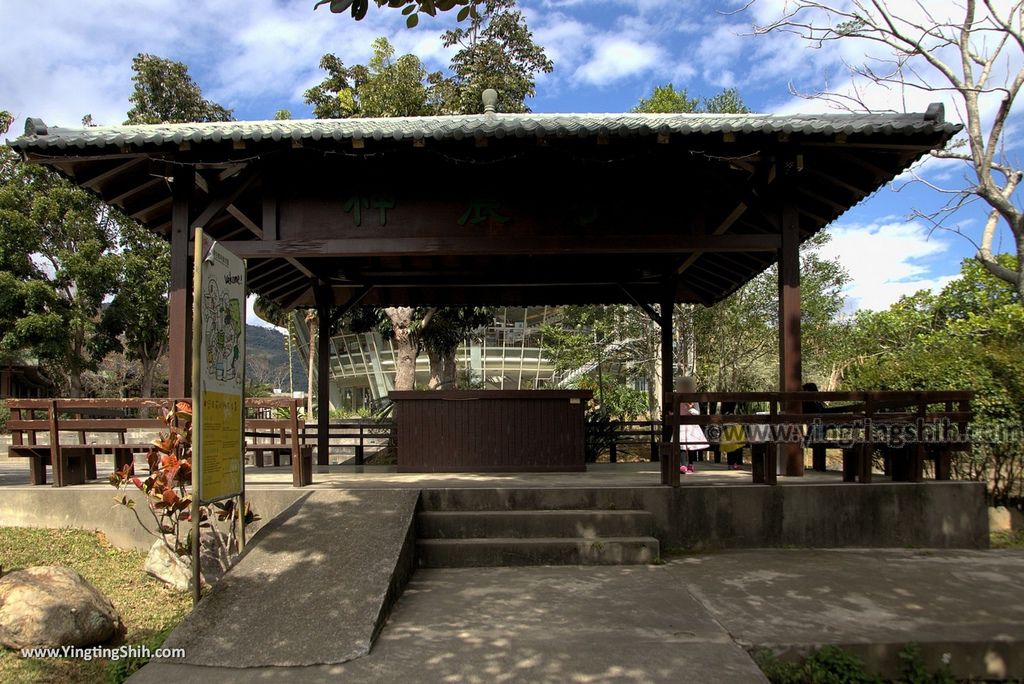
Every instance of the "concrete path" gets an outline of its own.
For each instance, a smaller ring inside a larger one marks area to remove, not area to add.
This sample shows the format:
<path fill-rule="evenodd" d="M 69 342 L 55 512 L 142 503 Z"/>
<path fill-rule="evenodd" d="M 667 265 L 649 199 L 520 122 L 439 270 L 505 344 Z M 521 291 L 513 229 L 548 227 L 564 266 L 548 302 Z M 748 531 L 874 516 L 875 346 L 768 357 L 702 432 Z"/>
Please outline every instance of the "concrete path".
<path fill-rule="evenodd" d="M 412 525 L 418 492 L 406 490 L 363 490 L 359 492 L 314 491 L 307 494 L 260 531 L 248 552 L 171 634 L 163 646 L 187 650 L 182 664 L 242 668 L 340 663 L 367 654 L 377 631 L 383 626 L 390 600 L 397 592 L 393 584 L 403 578 L 395 575 L 404 548 L 406 578 L 412 569 Z"/>
<path fill-rule="evenodd" d="M 945 662 L 955 676 L 1022 677 L 1024 669 L 1024 552 L 791 550 L 757 550 L 680 557 L 660 566 L 612 567 L 548 567 L 417 570 L 370 654 L 341 665 L 239 669 L 153 662 L 130 681 L 161 683 L 176 678 L 192 682 L 585 682 L 750 682 L 765 681 L 745 649 L 761 646 L 784 656 L 804 653 L 829 643 L 843 646 L 883 673 L 898 674 L 898 651 L 911 641 L 920 643 L 925 659 L 933 669 Z M 334 633 L 304 624 L 278 631 L 278 638 L 292 645 Z M 237 645 L 238 653 L 221 652 L 224 664 L 238 664 L 256 656 L 261 645 Z"/>
<path fill-rule="evenodd" d="M 765 680 L 749 656 L 692 597 L 665 566 L 600 567 L 548 567 L 417 570 L 370 655 L 338 666 L 241 670 L 152 663 L 130 680 L 134 683 L 178 681 L 203 682 L 466 682 L 756 682 Z"/>
<path fill-rule="evenodd" d="M 892 676 L 900 674 L 898 653 L 912 642 L 919 644 L 925 662 L 935 669 L 945 664 L 957 678 L 1024 678 L 1024 551 L 878 550 L 797 550 L 742 551 L 680 558 L 667 565 L 669 571 L 743 646 L 766 648 L 780 655 L 799 655 L 831 643 L 862 658 L 871 670 Z"/>

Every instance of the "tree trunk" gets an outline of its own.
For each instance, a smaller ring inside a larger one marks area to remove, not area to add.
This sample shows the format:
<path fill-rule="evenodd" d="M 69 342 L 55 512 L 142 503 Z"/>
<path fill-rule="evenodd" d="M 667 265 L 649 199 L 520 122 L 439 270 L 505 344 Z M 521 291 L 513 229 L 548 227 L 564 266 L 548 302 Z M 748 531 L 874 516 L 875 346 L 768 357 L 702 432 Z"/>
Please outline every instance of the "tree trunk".
<path fill-rule="evenodd" d="M 427 351 L 430 364 L 430 377 L 428 383 L 428 389 L 434 390 L 442 387 L 444 382 L 445 368 L 445 358 L 435 349 L 428 347 Z"/>
<path fill-rule="evenodd" d="M 141 367 L 140 395 L 143 399 L 152 397 L 156 361 L 143 356 L 140 361 Z"/>
<path fill-rule="evenodd" d="M 316 315 L 314 311 L 310 309 L 305 318 L 307 325 L 309 340 L 307 378 L 307 395 L 306 418 L 307 422 L 311 420 L 313 416 L 314 388 L 314 377 L 313 373 L 316 367 L 316 354 L 318 323 Z"/>
<path fill-rule="evenodd" d="M 651 409 L 650 420 L 660 420 L 661 416 L 662 388 L 661 357 L 661 344 L 659 339 L 654 346 L 655 355 L 651 365 L 651 373 L 648 384 L 649 390 L 649 400 Z"/>
<path fill-rule="evenodd" d="M 457 389 L 457 355 L 458 347 L 454 347 L 444 353 L 443 360 L 442 388 L 447 389 Z"/>
<path fill-rule="evenodd" d="M 396 354 L 395 364 L 396 368 L 395 387 L 396 391 L 406 391 L 415 389 L 415 367 L 418 350 L 418 341 L 411 328 L 414 309 L 410 307 L 389 307 L 384 310 L 392 324 L 394 338 L 393 342 Z"/>

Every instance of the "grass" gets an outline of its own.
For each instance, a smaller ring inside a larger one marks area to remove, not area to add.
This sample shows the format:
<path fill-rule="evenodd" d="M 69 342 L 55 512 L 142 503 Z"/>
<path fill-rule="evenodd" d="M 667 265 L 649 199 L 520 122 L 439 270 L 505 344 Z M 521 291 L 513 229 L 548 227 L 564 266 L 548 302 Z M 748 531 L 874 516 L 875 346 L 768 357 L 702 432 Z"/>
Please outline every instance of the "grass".
<path fill-rule="evenodd" d="M 120 550 L 110 545 L 101 533 L 70 529 L 45 529 L 0 527 L 0 564 L 4 573 L 34 565 L 60 565 L 74 569 L 111 599 L 127 629 L 121 644 L 146 645 L 153 649 L 162 644 L 167 634 L 187 613 L 191 605 L 189 592 L 177 592 L 144 573 L 145 552 Z M 0 681 L 9 684 L 119 681 L 141 663 L 122 661 L 115 663 L 105 660 L 86 661 L 67 659 L 37 660 L 22 659 L 17 652 L 0 647 Z"/>
<path fill-rule="evenodd" d="M 990 536 L 990 545 L 992 549 L 1024 549 L 1024 530 L 1009 530 L 1005 531 L 1000 531 L 992 532 Z"/>

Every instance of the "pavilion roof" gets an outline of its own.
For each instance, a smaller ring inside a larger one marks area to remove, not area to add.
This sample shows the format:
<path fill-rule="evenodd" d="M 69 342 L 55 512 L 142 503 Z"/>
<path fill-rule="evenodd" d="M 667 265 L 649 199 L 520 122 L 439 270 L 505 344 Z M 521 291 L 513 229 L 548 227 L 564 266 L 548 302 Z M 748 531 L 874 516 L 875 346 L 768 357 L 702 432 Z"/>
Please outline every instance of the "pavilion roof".
<path fill-rule="evenodd" d="M 48 166 L 166 238 L 172 234 L 175 178 L 186 170 L 194 180 L 189 221 L 248 260 L 249 286 L 285 308 L 312 305 L 316 288 L 330 287 L 339 303 L 360 296 L 366 304 L 494 304 L 517 305 L 655 301 L 667 278 L 677 284 L 676 302 L 716 303 L 778 261 L 783 207 L 789 207 L 802 243 L 956 134 L 962 126 L 945 121 L 941 104 L 920 114 L 730 115 L 692 114 L 512 114 L 328 120 L 285 120 L 60 128 L 29 118 L 24 135 L 8 143 L 28 161 Z M 485 198 L 499 201 L 506 216 L 493 220 L 464 213 Z M 355 200 L 367 208 L 364 226 L 350 210 Z M 387 210 L 366 203 L 388 194 Z"/>
<path fill-rule="evenodd" d="M 878 114 L 848 113 L 776 115 L 754 114 L 647 114 L 643 113 L 551 114 L 545 113 L 373 118 L 250 121 L 104 126 L 77 128 L 50 127 L 39 119 L 28 118 L 24 135 L 9 143 L 16 150 L 31 151 L 117 147 L 140 148 L 188 143 L 326 141 L 347 141 L 355 139 L 391 140 L 458 140 L 468 137 L 501 138 L 507 136 L 640 136 L 669 133 L 685 136 L 705 136 L 715 134 L 733 134 L 862 135 L 879 137 L 920 134 L 955 134 L 961 126 L 944 121 L 937 108 L 923 114 Z"/>

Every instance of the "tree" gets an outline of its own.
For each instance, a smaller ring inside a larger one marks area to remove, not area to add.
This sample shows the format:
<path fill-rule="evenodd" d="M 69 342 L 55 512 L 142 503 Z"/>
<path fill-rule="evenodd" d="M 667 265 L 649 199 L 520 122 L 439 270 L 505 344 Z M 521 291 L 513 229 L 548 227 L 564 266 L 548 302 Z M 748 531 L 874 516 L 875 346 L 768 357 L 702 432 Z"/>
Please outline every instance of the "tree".
<path fill-rule="evenodd" d="M 122 351 L 129 359 L 140 362 L 142 372 L 140 390 L 142 398 L 153 396 L 154 372 L 167 344 L 168 315 L 166 295 L 169 289 L 170 260 L 168 245 L 164 240 L 126 217 L 117 214 L 118 242 L 123 261 L 116 294 L 105 312 L 98 331 L 97 344 L 100 351 Z M 139 54 L 132 61 L 134 89 L 129 99 L 133 105 L 127 123 L 176 123 L 231 120 L 231 110 L 203 98 L 201 90 L 189 75 L 186 64 L 146 54 Z"/>
<path fill-rule="evenodd" d="M 546 55 L 543 47 L 535 43 L 523 16 L 516 8 L 516 0 L 482 0 L 478 6 L 479 11 L 469 13 L 469 25 L 448 30 L 441 36 L 445 47 L 459 46 L 449 65 L 453 76 L 445 82 L 439 81 L 433 85 L 445 94 L 441 105 L 445 113 L 475 114 L 483 112 L 482 92 L 491 87 L 498 93 L 497 110 L 503 112 L 529 112 L 525 99 L 535 96 L 535 79 L 538 74 L 552 72 L 553 64 Z"/>
<path fill-rule="evenodd" d="M 418 57 L 408 54 L 395 59 L 394 48 L 386 38 L 380 37 L 373 42 L 373 54 L 367 65 L 346 66 L 333 53 L 322 56 L 320 67 L 328 74 L 321 83 L 308 89 L 304 95 L 305 103 L 313 105 L 314 117 L 325 118 L 415 116 L 434 113 L 429 100 L 427 73 Z M 432 77 L 438 80 L 439 74 Z"/>
<path fill-rule="evenodd" d="M 327 76 L 321 83 L 306 90 L 304 94 L 304 102 L 313 106 L 313 115 L 317 118 L 346 118 L 356 115 L 357 111 L 355 96 L 355 77 L 352 69 L 347 68 L 339 58 L 332 54 L 326 54 L 320 59 L 319 67 L 327 72 Z"/>
<path fill-rule="evenodd" d="M 695 113 L 699 112 L 733 114 L 749 113 L 750 111 L 743 101 L 738 91 L 733 88 L 728 88 L 709 98 L 690 98 L 686 89 L 676 90 L 672 83 L 661 86 L 656 86 L 649 98 L 642 98 L 633 111 L 641 113 Z"/>
<path fill-rule="evenodd" d="M 991 274 L 1013 285 L 1020 301 L 1024 302 L 1024 212 L 1013 198 L 1024 174 L 1016 156 L 1009 152 L 1013 140 L 1006 137 L 1017 95 L 1024 83 L 1024 2 L 1017 0 L 998 4 L 992 0 L 967 0 L 942 7 L 920 3 L 897 3 L 884 0 L 855 0 L 841 4 L 818 0 L 797 0 L 786 4 L 785 14 L 766 26 L 756 27 L 756 33 L 794 32 L 816 47 L 834 41 L 861 41 L 865 49 L 865 63 L 850 65 L 854 81 L 865 81 L 901 94 L 914 89 L 953 97 L 965 125 L 965 139 L 932 154 L 935 158 L 963 161 L 971 177 L 963 187 L 945 187 L 923 180 L 928 186 L 948 196 L 946 204 L 936 212 L 915 212 L 938 228 L 949 229 L 969 239 L 976 248 L 976 258 Z M 979 235 L 960 226 L 946 228 L 950 215 L 979 198 L 990 211 Z M 993 250 L 999 225 L 1006 226 L 1016 245 L 1015 268 L 1008 268 Z M 851 92 L 819 92 L 812 95 L 850 109 L 869 109 L 858 88 Z M 881 48 L 882 54 L 867 53 L 870 46 Z"/>
<path fill-rule="evenodd" d="M 691 113 L 697 111 L 700 103 L 699 99 L 688 97 L 686 89 L 676 90 L 672 83 L 662 86 L 655 86 L 650 98 L 642 98 L 633 111 L 643 113 Z"/>
<path fill-rule="evenodd" d="M 430 379 L 427 386 L 431 389 L 455 389 L 457 384 L 457 363 L 456 354 L 458 347 L 474 331 L 490 322 L 493 318 L 493 310 L 485 307 L 441 307 L 434 312 L 429 326 L 425 327 L 421 336 L 421 342 L 428 354 L 430 362 Z"/>
<path fill-rule="evenodd" d="M 1024 342 L 1019 334 L 1024 327 L 1024 306 L 1017 299 L 1015 288 L 995 275 L 974 258 L 963 261 L 961 275 L 936 294 L 925 290 L 903 298 L 885 311 L 859 311 L 843 342 L 843 351 L 851 361 L 844 371 L 843 383 L 846 388 L 899 390 L 974 389 L 972 451 L 959 454 L 953 466 L 958 476 L 987 482 L 994 503 L 1010 504 L 1024 496 L 1024 455 L 1019 428 L 1024 420 Z M 1000 264 L 1009 270 L 1018 268 L 1012 255 L 1000 255 Z"/>
<path fill-rule="evenodd" d="M 202 97 L 201 90 L 188 73 L 188 67 L 183 63 L 140 52 L 132 61 L 134 89 L 129 99 L 132 106 L 128 113 L 127 124 L 151 124 L 184 122 L 233 121 L 232 111 Z"/>
<path fill-rule="evenodd" d="M 99 356 L 92 340 L 104 299 L 115 292 L 121 259 L 112 250 L 117 235 L 112 214 L 96 198 L 40 166 L 22 163 L 14 153 L 4 148 L 0 155 L 0 282 L 0 351 L 10 354 L 26 350 L 46 364 L 54 377 L 62 377 L 73 397 L 83 395 L 83 372 L 94 369 Z"/>
<path fill-rule="evenodd" d="M 169 288 L 170 256 L 166 243 L 138 224 L 119 220 L 119 252 L 121 256 L 121 269 L 117 282 L 116 294 L 104 311 L 97 331 L 96 346 L 104 352 L 109 351 L 123 352 L 127 358 L 140 364 L 141 374 L 139 389 L 141 398 L 153 397 L 155 370 L 160 359 L 166 351 L 168 323 L 167 293 Z"/>

